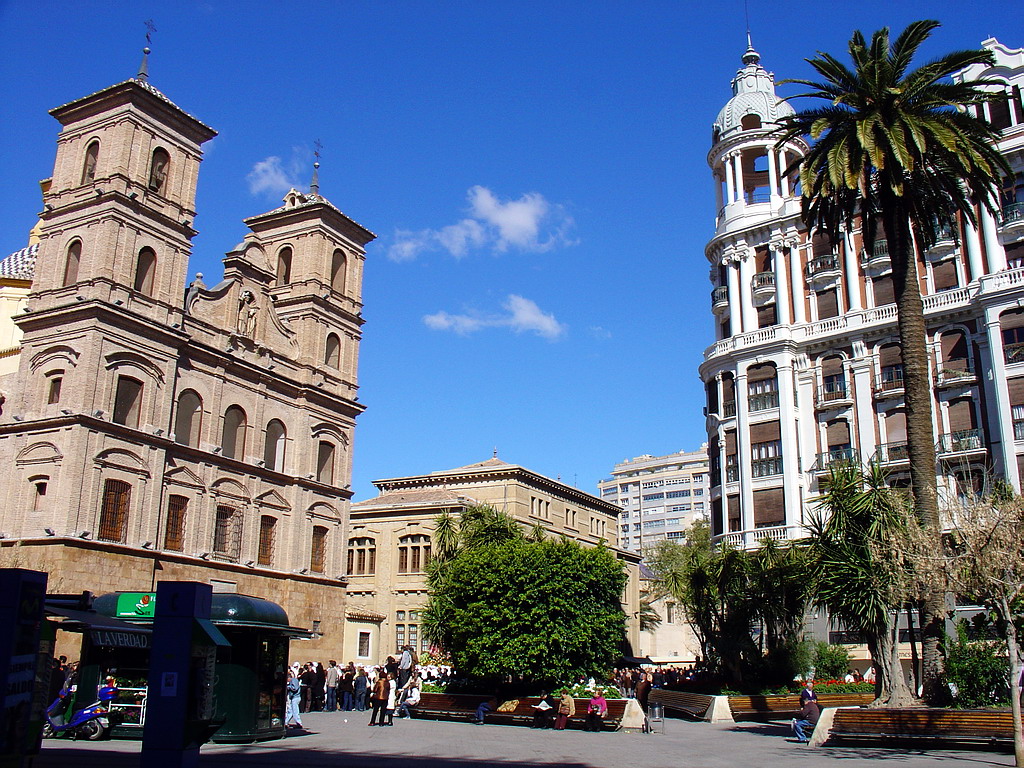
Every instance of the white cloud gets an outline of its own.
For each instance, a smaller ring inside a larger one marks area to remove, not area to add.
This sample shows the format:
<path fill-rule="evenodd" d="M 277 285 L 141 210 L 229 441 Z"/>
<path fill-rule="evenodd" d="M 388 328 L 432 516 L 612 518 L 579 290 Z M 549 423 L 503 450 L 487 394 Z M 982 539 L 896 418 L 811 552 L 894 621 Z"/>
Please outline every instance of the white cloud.
<path fill-rule="evenodd" d="M 436 229 L 427 229 L 416 231 L 396 231 L 394 240 L 388 251 L 388 257 L 394 261 L 410 261 L 425 252 L 442 251 L 456 258 L 463 258 L 472 250 L 488 249 L 500 253 L 515 250 L 527 252 L 545 252 L 558 246 L 573 245 L 576 241 L 569 236 L 575 223 L 562 206 L 550 203 L 541 194 L 534 192 L 524 194 L 517 200 L 501 200 L 488 188 L 477 185 L 467 190 L 469 216 L 453 224 Z"/>
<path fill-rule="evenodd" d="M 544 313 L 534 301 L 517 295 L 513 294 L 503 303 L 504 313 L 486 315 L 475 311 L 465 314 L 453 314 L 442 310 L 436 313 L 424 316 L 423 321 L 430 328 L 436 330 L 449 330 L 461 335 L 467 335 L 486 328 L 508 328 L 517 333 L 531 332 L 553 341 L 566 333 L 566 326 L 558 322 L 552 313 Z"/>
<path fill-rule="evenodd" d="M 292 188 L 305 189 L 304 183 L 300 180 L 305 169 L 309 165 L 308 172 L 311 178 L 312 168 L 308 161 L 308 152 L 300 147 L 296 147 L 287 161 L 278 156 L 270 156 L 260 161 L 256 162 L 246 178 L 251 194 L 257 196 L 265 195 L 270 196 L 282 195 Z"/>

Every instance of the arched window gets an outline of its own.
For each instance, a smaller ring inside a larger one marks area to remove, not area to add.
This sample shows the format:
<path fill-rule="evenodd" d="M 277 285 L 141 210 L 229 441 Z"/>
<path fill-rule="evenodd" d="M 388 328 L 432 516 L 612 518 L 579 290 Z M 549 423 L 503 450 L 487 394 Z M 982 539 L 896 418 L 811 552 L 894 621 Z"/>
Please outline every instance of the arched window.
<path fill-rule="evenodd" d="M 341 345 L 340 340 L 337 334 L 330 333 L 327 338 L 325 347 L 324 364 L 335 369 L 340 369 L 340 351 Z"/>
<path fill-rule="evenodd" d="M 77 282 L 82 249 L 82 244 L 80 240 L 76 240 L 67 247 L 65 265 L 62 285 L 67 286 Z"/>
<path fill-rule="evenodd" d="M 152 155 L 148 185 L 150 190 L 158 193 L 165 194 L 167 176 L 168 178 L 170 157 L 167 151 L 162 148 L 156 148 Z"/>
<path fill-rule="evenodd" d="M 741 130 L 745 131 L 759 129 L 761 126 L 761 119 L 759 115 L 751 113 L 746 115 L 741 118 Z"/>
<path fill-rule="evenodd" d="M 286 432 L 284 424 L 276 419 L 269 422 L 266 429 L 264 451 L 264 463 L 268 469 L 283 471 L 285 454 Z"/>
<path fill-rule="evenodd" d="M 340 249 L 336 249 L 333 253 L 331 267 L 331 288 L 336 292 L 344 293 L 346 287 L 347 273 L 347 259 L 344 251 Z"/>
<path fill-rule="evenodd" d="M 375 539 L 368 537 L 359 537 L 350 539 L 347 559 L 348 575 L 371 575 L 375 573 L 376 556 Z"/>
<path fill-rule="evenodd" d="M 317 464 L 317 480 L 322 483 L 329 484 L 334 483 L 335 446 L 327 441 L 320 441 L 318 445 Z"/>
<path fill-rule="evenodd" d="M 174 432 L 176 442 L 184 445 L 199 446 L 202 424 L 202 399 L 194 390 L 185 390 L 179 397 L 176 411 Z"/>
<path fill-rule="evenodd" d="M 278 254 L 276 277 L 276 285 L 280 286 L 285 285 L 291 282 L 292 254 L 292 249 L 289 247 L 284 247 Z"/>
<path fill-rule="evenodd" d="M 221 447 L 225 457 L 243 459 L 245 452 L 247 418 L 244 410 L 236 405 L 232 405 L 225 411 Z"/>
<path fill-rule="evenodd" d="M 141 410 L 143 385 L 141 381 L 127 376 L 117 376 L 112 422 L 135 428 L 139 427 Z"/>
<path fill-rule="evenodd" d="M 398 561 L 398 573 L 402 574 L 415 573 L 423 573 L 430 560 L 431 550 L 429 535 L 411 535 L 399 538 Z"/>
<path fill-rule="evenodd" d="M 131 487 L 129 483 L 120 480 L 108 479 L 104 484 L 97 539 L 107 541 L 122 542 L 126 540 Z"/>
<path fill-rule="evenodd" d="M 134 290 L 142 293 L 148 296 L 152 296 L 154 283 L 157 257 L 155 252 L 152 248 L 144 247 L 139 252 L 137 257 L 134 281 Z"/>
<path fill-rule="evenodd" d="M 97 140 L 90 142 L 86 149 L 81 180 L 81 184 L 91 183 L 95 179 L 98 161 L 100 146 L 100 142 Z"/>
<path fill-rule="evenodd" d="M 326 569 L 327 543 L 328 529 L 323 526 L 314 526 L 312 532 L 310 564 L 310 570 L 314 573 L 324 573 Z"/>

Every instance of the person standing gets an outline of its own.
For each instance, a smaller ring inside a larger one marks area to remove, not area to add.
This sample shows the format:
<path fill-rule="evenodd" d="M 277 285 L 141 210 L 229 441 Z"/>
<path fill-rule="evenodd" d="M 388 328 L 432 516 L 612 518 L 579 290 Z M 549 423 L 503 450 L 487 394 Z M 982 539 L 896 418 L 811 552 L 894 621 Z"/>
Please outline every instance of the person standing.
<path fill-rule="evenodd" d="M 404 688 L 408 682 L 413 670 L 413 665 L 412 646 L 406 645 L 402 647 L 402 652 L 398 664 L 398 673 L 397 684 L 399 688 Z"/>
<path fill-rule="evenodd" d="M 301 686 L 298 675 L 299 669 L 297 664 L 287 670 L 288 678 L 286 686 L 286 712 L 285 723 L 286 727 L 303 728 L 300 714 Z"/>
<path fill-rule="evenodd" d="M 397 681 L 388 674 L 388 690 L 385 708 L 386 722 L 382 722 L 381 725 L 393 726 L 393 719 L 397 704 L 398 688 Z"/>
<path fill-rule="evenodd" d="M 370 697 L 371 715 L 371 719 L 368 725 L 372 726 L 376 725 L 385 726 L 384 717 L 384 710 L 387 704 L 389 689 L 389 677 L 386 672 L 382 672 L 374 684 Z"/>
<path fill-rule="evenodd" d="M 341 672 L 335 660 L 329 660 L 329 666 L 326 672 L 326 678 L 325 682 L 326 688 L 326 700 L 325 711 L 332 712 L 336 711 L 337 707 L 337 698 L 339 682 L 341 677 Z"/>
<path fill-rule="evenodd" d="M 564 730 L 568 721 L 575 713 L 575 701 L 570 692 L 566 691 L 561 694 L 558 705 L 558 713 L 556 717 L 555 730 Z"/>
<path fill-rule="evenodd" d="M 652 686 L 651 677 L 649 673 L 643 673 L 635 688 L 635 697 L 645 714 L 647 713 L 649 696 Z"/>
<path fill-rule="evenodd" d="M 341 700 L 341 708 L 345 711 L 351 711 L 355 705 L 355 673 L 354 666 L 350 666 L 341 673 L 339 681 L 338 690 Z"/>
<path fill-rule="evenodd" d="M 365 711 L 367 707 L 368 697 L 370 687 L 367 673 L 364 667 L 360 667 L 353 683 L 355 709 L 358 711 Z"/>

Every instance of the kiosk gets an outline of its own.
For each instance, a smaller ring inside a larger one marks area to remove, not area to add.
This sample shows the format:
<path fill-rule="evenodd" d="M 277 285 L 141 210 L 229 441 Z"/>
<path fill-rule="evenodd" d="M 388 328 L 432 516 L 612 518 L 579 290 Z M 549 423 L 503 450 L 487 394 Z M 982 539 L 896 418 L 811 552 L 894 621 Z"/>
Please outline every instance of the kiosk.
<path fill-rule="evenodd" d="M 285 675 L 290 638 L 311 636 L 309 631 L 289 625 L 286 611 L 275 603 L 257 597 L 235 594 L 217 593 L 212 595 L 210 620 L 231 644 L 217 650 L 213 691 L 213 718 L 225 721 L 210 740 L 221 743 L 244 743 L 285 737 Z M 112 731 L 115 738 L 141 738 L 146 719 L 149 659 L 149 648 L 123 648 L 99 645 L 92 637 L 82 648 L 82 666 L 97 667 L 97 675 L 114 675 L 122 695 L 110 708 L 123 714 L 123 722 Z M 152 627 L 156 600 L 155 593 L 112 593 L 94 598 L 94 608 L 98 613 L 142 627 Z"/>

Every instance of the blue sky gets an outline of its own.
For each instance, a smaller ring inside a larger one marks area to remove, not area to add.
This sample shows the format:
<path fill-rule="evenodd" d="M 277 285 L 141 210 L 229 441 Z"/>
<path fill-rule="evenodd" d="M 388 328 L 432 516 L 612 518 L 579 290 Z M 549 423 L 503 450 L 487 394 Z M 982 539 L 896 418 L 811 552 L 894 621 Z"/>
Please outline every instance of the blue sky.
<path fill-rule="evenodd" d="M 357 428 L 354 452 L 356 498 L 372 496 L 372 479 L 445 469 L 498 456 L 590 491 L 623 458 L 695 448 L 705 439 L 698 365 L 712 335 L 705 243 L 713 232 L 714 192 L 706 162 L 712 121 L 725 101 L 746 42 L 743 2 L 405 2 L 358 0 L 331 2 L 52 2 L 0 1 L 0 140 L 0 252 L 22 248 L 40 205 L 37 182 L 51 174 L 57 125 L 46 110 L 134 75 L 149 18 L 154 20 L 150 81 L 180 106 L 221 132 L 207 147 L 200 177 L 192 268 L 212 284 L 220 275 L 220 258 L 245 236 L 243 218 L 274 208 L 289 185 L 308 185 L 315 139 L 322 141 L 321 193 L 380 238 L 369 247 L 364 286 L 364 338 L 361 351 L 360 398 L 368 407 Z M 930 55 L 977 45 L 990 35 L 1011 46 L 1024 46 L 1020 1 L 835 3 L 749 0 L 750 28 L 764 65 L 780 79 L 811 75 L 803 59 L 822 49 L 841 55 L 853 29 L 900 28 L 915 18 L 935 17 L 944 23 L 925 50 Z"/>

